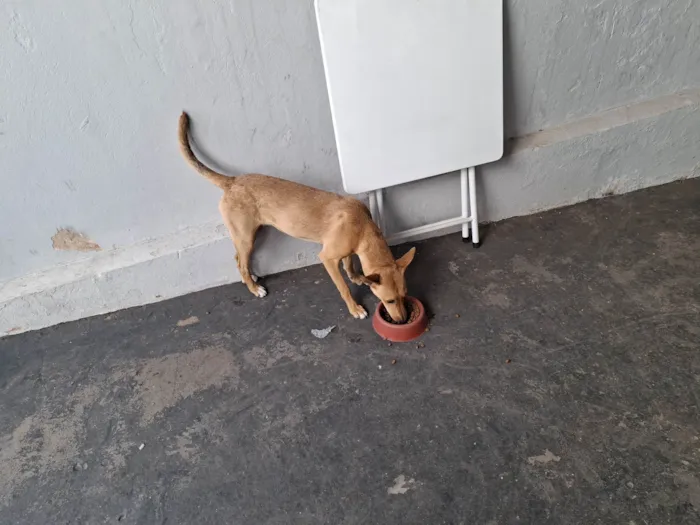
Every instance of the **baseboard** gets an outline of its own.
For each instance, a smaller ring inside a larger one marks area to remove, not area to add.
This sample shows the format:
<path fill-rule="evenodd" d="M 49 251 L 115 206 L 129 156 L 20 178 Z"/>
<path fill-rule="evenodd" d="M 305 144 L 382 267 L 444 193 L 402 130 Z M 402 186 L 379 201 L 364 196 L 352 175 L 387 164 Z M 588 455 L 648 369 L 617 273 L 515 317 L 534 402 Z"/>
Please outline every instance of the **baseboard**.
<path fill-rule="evenodd" d="M 624 193 L 700 174 L 696 151 L 700 140 L 700 90 L 692 90 L 611 110 L 585 119 L 516 139 L 511 145 L 509 155 L 501 161 L 478 169 L 480 218 L 485 221 L 495 221 L 554 208 L 608 195 Z M 23 332 L 134 306 L 142 305 L 241 280 L 233 259 L 234 251 L 223 225 L 205 224 L 134 245 L 98 253 L 79 262 L 31 274 L 0 284 L 0 336 Z M 395 215 L 388 225 L 404 229 L 459 214 L 459 201 L 453 186 L 459 182 L 447 175 L 387 191 L 388 211 Z M 316 264 L 319 246 L 290 238 L 273 231 L 265 231 L 259 238 L 253 263 L 256 272 L 263 275 Z M 424 191 L 439 197 L 430 206 Z M 425 235 L 436 236 L 460 229 L 453 228 Z"/>

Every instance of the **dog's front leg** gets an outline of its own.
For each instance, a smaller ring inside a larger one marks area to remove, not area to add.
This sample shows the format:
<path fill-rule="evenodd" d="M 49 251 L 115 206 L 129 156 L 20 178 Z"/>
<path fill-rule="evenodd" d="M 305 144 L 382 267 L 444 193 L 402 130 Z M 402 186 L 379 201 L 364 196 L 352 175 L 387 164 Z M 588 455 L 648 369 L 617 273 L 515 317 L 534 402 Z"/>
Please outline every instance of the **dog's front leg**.
<path fill-rule="evenodd" d="M 353 266 L 352 257 L 350 254 L 342 259 L 343 266 L 349 278 L 354 284 L 361 285 L 365 284 L 363 280 L 360 277 L 355 271 Z"/>
<path fill-rule="evenodd" d="M 341 295 L 353 317 L 360 319 L 363 319 L 367 317 L 367 311 L 361 306 L 356 303 L 353 298 L 347 284 L 343 278 L 339 268 L 339 264 L 342 258 L 328 258 L 321 252 L 320 257 L 326 269 Z"/>

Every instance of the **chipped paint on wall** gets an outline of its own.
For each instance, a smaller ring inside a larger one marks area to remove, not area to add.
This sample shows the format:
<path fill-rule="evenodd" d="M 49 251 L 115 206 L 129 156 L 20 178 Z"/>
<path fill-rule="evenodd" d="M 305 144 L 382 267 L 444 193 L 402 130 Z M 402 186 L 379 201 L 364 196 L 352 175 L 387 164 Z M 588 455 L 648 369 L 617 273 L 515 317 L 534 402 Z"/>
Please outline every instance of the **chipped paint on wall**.
<path fill-rule="evenodd" d="M 84 234 L 77 231 L 71 228 L 60 228 L 52 238 L 52 245 L 54 250 L 60 250 L 86 252 L 91 251 L 100 251 L 101 247 L 95 242 L 90 239 Z"/>

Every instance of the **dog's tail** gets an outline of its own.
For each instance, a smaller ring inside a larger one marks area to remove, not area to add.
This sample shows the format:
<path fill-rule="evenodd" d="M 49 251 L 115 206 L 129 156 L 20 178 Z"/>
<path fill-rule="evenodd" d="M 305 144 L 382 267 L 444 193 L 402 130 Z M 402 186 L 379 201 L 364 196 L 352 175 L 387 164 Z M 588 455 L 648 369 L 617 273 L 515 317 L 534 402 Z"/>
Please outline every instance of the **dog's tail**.
<path fill-rule="evenodd" d="M 197 158 L 191 148 L 188 135 L 189 127 L 189 116 L 183 111 L 179 119 L 179 123 L 178 136 L 180 149 L 182 154 L 189 164 L 203 176 L 222 189 L 227 189 L 235 179 L 216 172 L 205 165 Z"/>

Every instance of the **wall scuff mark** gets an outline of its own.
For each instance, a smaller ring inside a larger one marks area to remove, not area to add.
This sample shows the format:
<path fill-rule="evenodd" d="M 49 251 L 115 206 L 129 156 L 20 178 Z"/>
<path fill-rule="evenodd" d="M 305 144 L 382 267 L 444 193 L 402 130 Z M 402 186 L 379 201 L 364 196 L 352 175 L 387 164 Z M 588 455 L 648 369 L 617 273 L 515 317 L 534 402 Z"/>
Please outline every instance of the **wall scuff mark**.
<path fill-rule="evenodd" d="M 96 251 L 100 251 L 101 247 L 96 243 L 83 234 L 78 232 L 71 228 L 60 228 L 52 238 L 52 245 L 54 250 L 81 251 L 79 252 Z"/>

